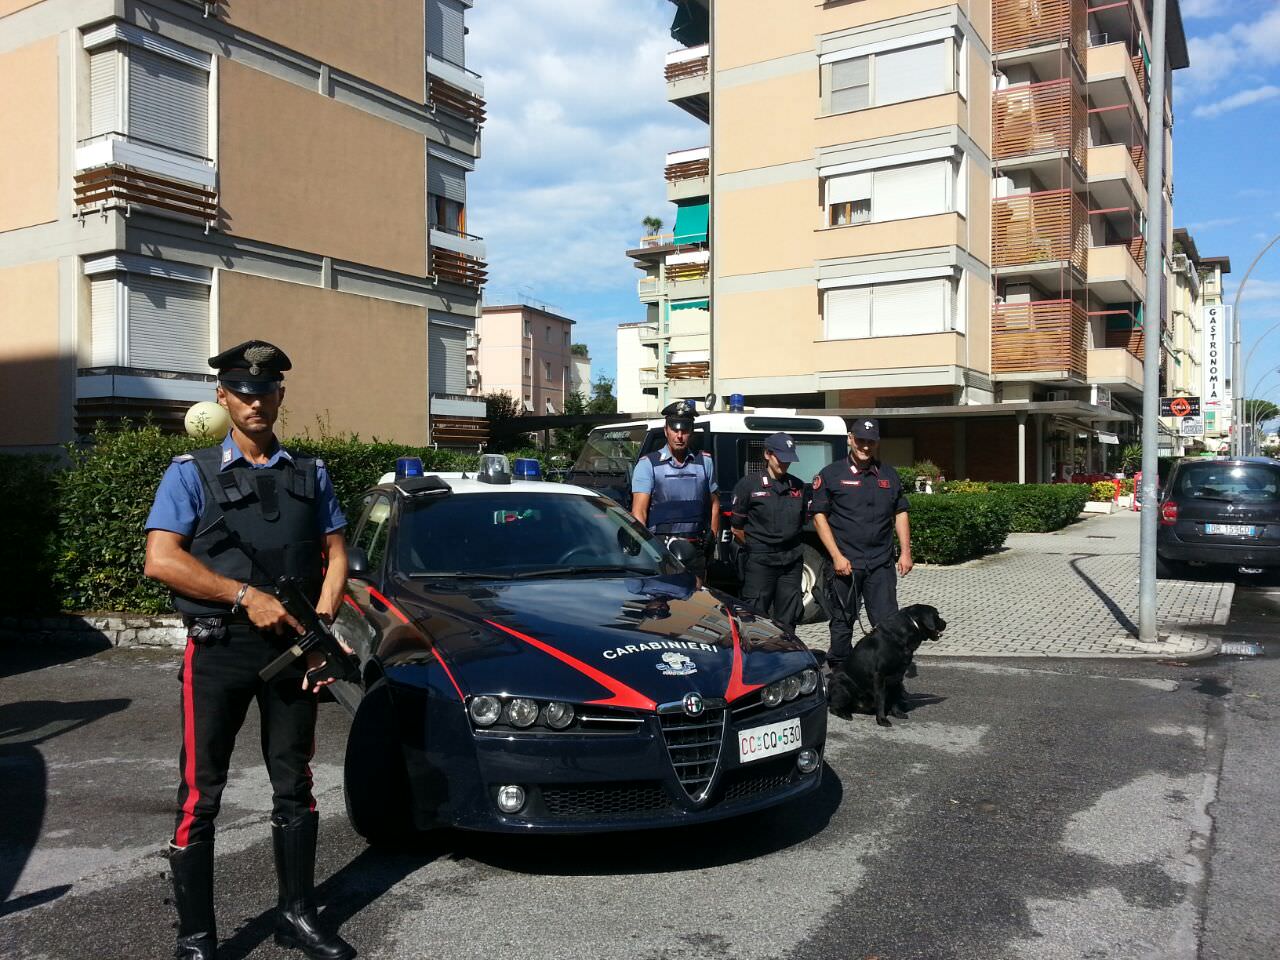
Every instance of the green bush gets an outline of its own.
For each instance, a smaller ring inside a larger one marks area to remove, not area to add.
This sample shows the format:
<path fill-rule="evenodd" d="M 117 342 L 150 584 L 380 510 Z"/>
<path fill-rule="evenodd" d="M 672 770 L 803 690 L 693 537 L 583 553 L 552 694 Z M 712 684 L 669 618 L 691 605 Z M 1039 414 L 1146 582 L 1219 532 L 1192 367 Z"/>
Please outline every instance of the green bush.
<path fill-rule="evenodd" d="M 914 491 L 917 472 L 914 467 L 899 466 L 895 468 L 899 476 L 903 491 Z"/>
<path fill-rule="evenodd" d="M 52 578 L 55 562 L 54 538 L 57 513 L 55 480 L 58 462 L 53 457 L 0 455 L 0 502 L 6 506 L 5 545 L 0 550 L 0 614 L 43 612 L 58 609 Z"/>
<path fill-rule="evenodd" d="M 1012 511 L 1012 532 L 1049 532 L 1063 528 L 1078 518 L 1091 494 L 1090 487 L 1082 484 L 1023 484 L 1004 483 L 991 485 L 992 492 L 1007 498 Z"/>
<path fill-rule="evenodd" d="M 990 484 L 986 482 L 966 480 L 943 481 L 940 487 L 935 484 L 935 491 L 948 494 L 971 493 L 990 493 Z"/>
<path fill-rule="evenodd" d="M 1012 511 L 1006 498 L 980 493 L 958 493 L 946 496 L 915 494 L 909 496 L 913 558 L 919 562 L 941 564 L 959 563 L 1003 546 L 1010 529 Z"/>
<path fill-rule="evenodd" d="M 1117 486 L 1115 481 L 1107 480 L 1094 482 L 1090 485 L 1091 493 L 1091 500 L 1096 501 L 1112 501 L 1116 494 Z"/>

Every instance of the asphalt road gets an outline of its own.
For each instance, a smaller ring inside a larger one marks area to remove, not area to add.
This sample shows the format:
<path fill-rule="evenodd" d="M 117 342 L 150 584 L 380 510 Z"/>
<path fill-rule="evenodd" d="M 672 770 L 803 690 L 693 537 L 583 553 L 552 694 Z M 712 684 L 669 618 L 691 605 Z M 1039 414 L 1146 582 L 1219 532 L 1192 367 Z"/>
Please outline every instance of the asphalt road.
<path fill-rule="evenodd" d="M 1276 848 L 1280 833 L 1275 725 L 1280 686 L 1277 660 L 1217 660 L 1194 664 L 929 661 L 909 688 L 922 699 L 910 720 L 881 731 L 870 716 L 833 722 L 824 787 L 815 797 L 772 812 L 704 828 L 565 840 L 440 834 L 392 856 L 368 849 L 345 822 L 339 777 L 347 722 L 336 703 L 323 707 L 315 768 L 322 819 L 318 879 L 328 915 L 366 958 L 819 958 L 902 960 L 1030 958 L 1258 958 L 1280 956 Z M 10 959 L 167 957 L 173 933 L 163 848 L 170 828 L 177 744 L 177 657 L 166 653 L 57 651 L 42 657 L 0 647 L 0 956 Z M 224 958 L 291 956 L 269 940 L 274 890 L 267 820 L 270 790 L 258 756 L 256 720 L 244 729 L 219 821 L 218 900 Z M 1241 591 L 1241 628 L 1264 633 L 1280 599 L 1261 588 Z"/>

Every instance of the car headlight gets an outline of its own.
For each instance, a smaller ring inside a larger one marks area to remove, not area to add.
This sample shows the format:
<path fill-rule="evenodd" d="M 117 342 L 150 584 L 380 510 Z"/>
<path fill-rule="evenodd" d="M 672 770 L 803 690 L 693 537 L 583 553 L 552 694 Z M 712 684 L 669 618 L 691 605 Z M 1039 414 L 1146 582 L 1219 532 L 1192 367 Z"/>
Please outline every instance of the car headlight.
<path fill-rule="evenodd" d="M 807 695 L 814 692 L 818 685 L 819 679 L 818 671 L 812 668 L 808 668 L 800 673 L 800 695 Z"/>
<path fill-rule="evenodd" d="M 777 706 L 783 699 L 782 682 L 776 682 L 766 686 L 762 692 L 762 702 L 769 707 Z"/>
<path fill-rule="evenodd" d="M 471 718 L 478 726 L 487 727 L 497 722 L 502 713 L 502 704 L 497 698 L 490 696 L 477 696 L 472 699 L 469 709 Z"/>
<path fill-rule="evenodd" d="M 787 701 L 793 700 L 799 695 L 801 687 L 801 680 L 799 675 L 793 675 L 783 679 L 781 683 L 783 699 Z"/>
<path fill-rule="evenodd" d="M 534 700 L 523 698 L 516 698 L 509 702 L 504 711 L 505 718 L 511 725 L 522 728 L 531 726 L 537 719 L 539 711 L 538 705 Z"/>
<path fill-rule="evenodd" d="M 545 724 L 553 729 L 561 730 L 567 727 L 574 721 L 574 709 L 569 703 L 552 701 L 544 708 L 543 717 Z"/>

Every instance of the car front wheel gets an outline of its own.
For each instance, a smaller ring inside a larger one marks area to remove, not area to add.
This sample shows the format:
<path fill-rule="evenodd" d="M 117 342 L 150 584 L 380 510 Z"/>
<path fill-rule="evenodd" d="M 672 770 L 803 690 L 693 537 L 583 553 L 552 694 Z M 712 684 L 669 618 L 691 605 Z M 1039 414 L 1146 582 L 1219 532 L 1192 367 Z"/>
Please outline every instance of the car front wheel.
<path fill-rule="evenodd" d="M 379 679 L 370 688 L 360 703 L 351 725 L 344 764 L 344 799 L 348 818 L 354 830 L 372 845 L 382 847 L 401 846 L 417 834 L 413 824 L 411 791 L 404 756 L 395 733 L 393 704 L 385 679 Z"/>
<path fill-rule="evenodd" d="M 803 602 L 802 623 L 811 623 L 820 622 L 826 619 L 826 614 L 814 593 L 820 584 L 824 560 L 823 555 L 812 546 L 805 544 L 803 548 L 803 565 L 802 576 Z"/>

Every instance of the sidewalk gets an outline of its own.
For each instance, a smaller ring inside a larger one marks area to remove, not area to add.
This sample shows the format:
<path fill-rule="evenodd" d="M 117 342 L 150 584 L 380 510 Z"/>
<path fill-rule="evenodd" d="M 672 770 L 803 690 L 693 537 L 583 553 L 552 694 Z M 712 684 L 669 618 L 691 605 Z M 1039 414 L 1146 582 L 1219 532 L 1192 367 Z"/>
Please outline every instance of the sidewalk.
<path fill-rule="evenodd" d="M 1209 581 L 1158 581 L 1157 598 L 1160 643 L 1146 644 L 1137 641 L 1139 514 L 1126 511 L 1082 520 L 1051 534 L 1011 534 L 1003 551 L 955 567 L 921 565 L 898 584 L 900 604 L 928 603 L 937 607 L 949 625 L 941 641 L 921 647 L 920 655 L 974 657 L 1125 657 L 1159 659 L 1213 655 L 1219 644 L 1205 629 L 1227 623 L 1235 584 Z M 826 648 L 829 640 L 826 623 L 801 626 L 797 632 L 811 646 Z"/>

